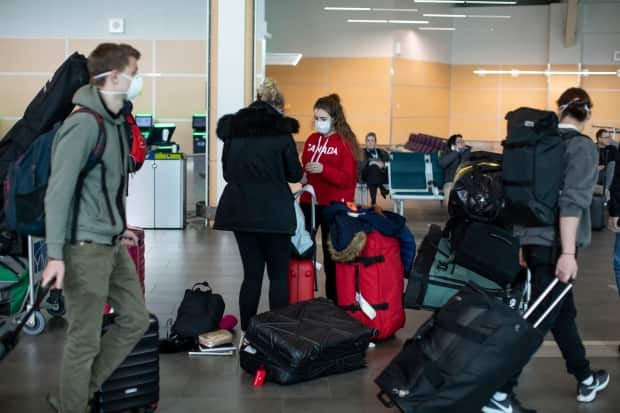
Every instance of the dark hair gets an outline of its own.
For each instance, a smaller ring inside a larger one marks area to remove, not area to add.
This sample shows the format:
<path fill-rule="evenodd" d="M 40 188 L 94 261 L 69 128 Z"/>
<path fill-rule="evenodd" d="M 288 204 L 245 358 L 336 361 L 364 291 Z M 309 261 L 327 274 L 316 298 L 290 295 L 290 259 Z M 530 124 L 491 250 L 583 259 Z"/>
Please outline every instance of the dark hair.
<path fill-rule="evenodd" d="M 97 75 L 115 70 L 118 71 L 123 71 L 129 64 L 129 57 L 128 50 L 120 45 L 112 43 L 100 43 L 89 56 L 87 64 L 90 77 L 93 84 L 100 86 L 105 82 L 105 78 L 93 79 Z"/>
<path fill-rule="evenodd" d="M 456 142 L 458 138 L 462 138 L 462 135 L 460 134 L 453 134 L 455 135 L 451 135 L 448 140 L 448 146 L 451 147 L 454 145 L 456 145 Z"/>
<path fill-rule="evenodd" d="M 131 57 L 135 58 L 136 60 L 140 60 L 141 56 L 141 54 L 137 49 L 132 46 L 128 44 L 120 43 L 120 47 L 126 50 L 128 56 Z"/>
<path fill-rule="evenodd" d="M 375 138 L 375 142 L 377 138 L 377 137 L 376 133 L 371 131 L 366 134 L 366 139 L 371 136 Z"/>
<path fill-rule="evenodd" d="M 336 94 L 330 94 L 330 95 L 319 98 L 314 105 L 314 109 L 321 109 L 327 112 L 332 117 L 334 124 L 334 128 L 350 146 L 355 159 L 359 159 L 360 153 L 359 145 L 356 137 L 346 119 L 343 108 L 341 104 L 340 97 Z"/>
<path fill-rule="evenodd" d="M 603 135 L 603 134 L 607 133 L 611 133 L 606 129 L 599 129 L 596 134 L 596 139 L 599 140 L 600 140 Z"/>
<path fill-rule="evenodd" d="M 584 122 L 588 117 L 593 107 L 593 104 L 590 97 L 586 91 L 581 88 L 574 87 L 566 90 L 556 102 L 560 112 L 560 120 L 561 120 L 569 116 L 580 122 Z"/>

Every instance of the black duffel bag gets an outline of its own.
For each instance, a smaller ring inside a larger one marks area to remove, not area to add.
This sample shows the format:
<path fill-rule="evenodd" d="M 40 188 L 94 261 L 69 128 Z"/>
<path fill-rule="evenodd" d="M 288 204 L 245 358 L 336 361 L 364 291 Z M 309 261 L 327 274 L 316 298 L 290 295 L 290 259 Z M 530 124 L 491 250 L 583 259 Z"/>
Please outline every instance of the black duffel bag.
<path fill-rule="evenodd" d="M 466 218 L 483 222 L 494 222 L 499 219 L 504 209 L 505 204 L 503 192 L 502 175 L 502 155 L 496 153 L 481 151 L 477 151 L 468 154 L 458 168 L 455 176 L 454 185 L 449 198 L 448 210 L 451 217 Z"/>
<path fill-rule="evenodd" d="M 225 309 L 225 304 L 221 295 L 213 293 L 211 288 L 207 282 L 202 282 L 194 285 L 192 288 L 185 291 L 184 297 L 179 307 L 176 320 L 172 326 L 171 333 L 181 337 L 194 338 L 204 333 L 210 332 L 218 329 Z"/>
<path fill-rule="evenodd" d="M 387 408 L 396 405 L 403 413 L 436 413 L 440 412 L 479 413 L 482 407 L 501 386 L 522 369 L 542 343 L 544 337 L 541 331 L 535 327 L 544 319 L 544 315 L 532 325 L 527 318 L 538 305 L 533 306 L 523 318 L 515 311 L 473 284 L 468 284 L 424 324 L 420 328 L 414 337 L 406 342 L 402 350 L 375 380 L 381 391 L 378 396 Z M 543 294 L 543 299 L 557 284 L 557 278 Z M 562 293 L 562 297 L 573 287 L 569 284 Z M 562 302 L 557 299 L 551 307 Z"/>
<path fill-rule="evenodd" d="M 449 235 L 455 263 L 479 274 L 504 288 L 514 284 L 521 270 L 519 259 L 519 239 L 513 235 L 512 231 L 495 225 L 458 219 L 452 219 L 447 223 L 446 230 Z"/>

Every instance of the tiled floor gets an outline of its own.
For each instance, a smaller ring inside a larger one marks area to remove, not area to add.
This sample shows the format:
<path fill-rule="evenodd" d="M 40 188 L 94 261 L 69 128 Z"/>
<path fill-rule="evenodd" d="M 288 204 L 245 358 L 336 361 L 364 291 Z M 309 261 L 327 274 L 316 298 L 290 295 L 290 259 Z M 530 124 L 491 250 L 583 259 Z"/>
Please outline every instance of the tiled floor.
<path fill-rule="evenodd" d="M 423 312 L 408 311 L 407 326 L 397 334 L 397 338 L 368 351 L 368 369 L 288 387 L 268 384 L 258 389 L 251 386 L 251 377 L 239 369 L 237 358 L 189 358 L 184 354 L 161 356 L 161 399 L 159 411 L 174 413 L 202 411 L 211 413 L 256 412 L 318 412 L 323 413 L 388 412 L 376 399 L 377 388 L 373 383 L 374 378 L 428 314 Z M 553 344 L 549 343 L 527 368 L 518 392 L 525 404 L 546 413 L 562 413 L 585 412 L 616 413 L 620 411 L 620 359 L 617 355 L 617 342 L 620 338 L 620 306 L 611 267 L 613 236 L 607 232 L 594 233 L 594 244 L 581 255 L 580 277 L 576 287 L 580 327 L 595 366 L 607 368 L 612 373 L 612 382 L 609 389 L 590 405 L 578 405 L 575 399 L 575 382 L 567 374 Z M 242 271 L 233 235 L 207 229 L 199 222 L 194 222 L 184 231 L 151 231 L 147 233 L 147 305 L 158 316 L 162 325 L 172 317 L 185 289 L 195 282 L 207 279 L 226 301 L 228 313 L 238 313 L 237 297 Z M 19 347 L 0 366 L 0 412 L 14 413 L 48 412 L 43 399 L 46 392 L 57 387 L 58 367 L 64 336 L 64 321 L 53 321 L 43 335 L 34 338 L 23 336 Z M 429 223 L 442 223 L 446 214 L 438 209 L 438 203 L 409 203 L 408 210 L 409 223 L 419 241 Z M 266 299 L 260 305 L 266 310 Z"/>

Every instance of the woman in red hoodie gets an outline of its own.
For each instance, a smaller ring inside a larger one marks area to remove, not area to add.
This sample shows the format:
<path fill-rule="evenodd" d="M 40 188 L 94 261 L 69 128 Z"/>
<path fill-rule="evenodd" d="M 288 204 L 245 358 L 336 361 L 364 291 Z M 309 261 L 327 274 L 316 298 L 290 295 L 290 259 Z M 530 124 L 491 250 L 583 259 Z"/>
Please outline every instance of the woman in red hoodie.
<path fill-rule="evenodd" d="M 326 297 L 336 302 L 337 298 L 336 291 L 335 264 L 331 258 L 327 246 L 329 227 L 322 217 L 322 211 L 329 203 L 343 201 L 348 202 L 354 200 L 355 191 L 357 180 L 357 161 L 359 154 L 359 146 L 355 136 L 346 120 L 339 96 L 334 94 L 318 99 L 314 106 L 314 119 L 316 132 L 310 135 L 305 143 L 302 158 L 302 162 L 305 172 L 305 181 L 314 187 L 318 201 L 317 218 L 321 231 L 326 281 Z M 310 197 L 302 197 L 301 204 L 307 219 L 310 215 L 309 208 Z"/>

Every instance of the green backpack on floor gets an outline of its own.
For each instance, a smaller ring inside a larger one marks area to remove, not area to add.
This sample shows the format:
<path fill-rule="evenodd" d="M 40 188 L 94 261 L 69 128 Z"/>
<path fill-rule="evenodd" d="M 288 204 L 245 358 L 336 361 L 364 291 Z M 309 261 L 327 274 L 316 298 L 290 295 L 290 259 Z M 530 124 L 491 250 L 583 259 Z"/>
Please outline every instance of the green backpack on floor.
<path fill-rule="evenodd" d="M 472 271 L 454 263 L 450 243 L 448 239 L 443 238 L 441 228 L 436 225 L 431 225 L 429 232 L 421 244 L 415 261 L 413 270 L 410 276 L 405 294 L 405 308 L 434 310 L 442 307 L 464 286 L 469 282 L 472 282 L 493 295 L 500 296 L 504 295 L 504 290 L 494 282 Z"/>
<path fill-rule="evenodd" d="M 15 258 L 6 256 L 0 256 L 0 316 L 9 316 L 15 314 L 21 310 L 23 304 L 29 288 L 29 280 L 28 267 L 25 261 L 19 258 Z"/>

